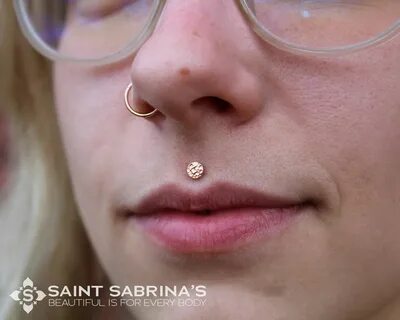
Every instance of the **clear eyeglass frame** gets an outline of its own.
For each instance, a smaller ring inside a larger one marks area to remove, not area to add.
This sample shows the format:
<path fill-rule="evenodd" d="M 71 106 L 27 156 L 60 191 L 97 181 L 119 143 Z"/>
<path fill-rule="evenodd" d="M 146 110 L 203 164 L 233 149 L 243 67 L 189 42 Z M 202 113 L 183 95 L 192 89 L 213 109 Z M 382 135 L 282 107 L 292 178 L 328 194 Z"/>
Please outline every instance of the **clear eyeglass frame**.
<path fill-rule="evenodd" d="M 48 46 L 39 36 L 35 31 L 24 8 L 24 0 L 13 0 L 13 4 L 18 21 L 23 33 L 33 47 L 44 56 L 54 61 L 69 61 L 97 65 L 105 65 L 114 63 L 130 56 L 136 52 L 150 36 L 154 30 L 157 24 L 167 0 L 155 0 L 147 20 L 141 33 L 134 39 L 123 49 L 115 53 L 108 56 L 97 59 L 74 58 L 65 56 Z M 255 33 L 263 40 L 277 48 L 293 54 L 320 56 L 337 56 L 357 51 L 378 45 L 393 38 L 400 33 L 400 19 L 385 31 L 370 39 L 353 44 L 331 48 L 325 48 L 315 49 L 296 45 L 285 40 L 275 35 L 261 24 L 249 6 L 249 0 L 233 0 L 240 10 L 243 17 L 249 24 Z"/>

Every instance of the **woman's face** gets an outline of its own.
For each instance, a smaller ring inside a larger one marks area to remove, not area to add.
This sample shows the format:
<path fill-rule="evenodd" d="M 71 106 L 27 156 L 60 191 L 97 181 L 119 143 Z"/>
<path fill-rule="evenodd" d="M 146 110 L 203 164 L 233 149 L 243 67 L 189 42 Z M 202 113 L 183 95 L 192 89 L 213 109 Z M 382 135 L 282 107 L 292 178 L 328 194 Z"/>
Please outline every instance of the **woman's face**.
<path fill-rule="evenodd" d="M 75 194 L 83 221 L 101 264 L 113 283 L 123 286 L 136 284 L 155 285 L 205 285 L 207 289 L 206 305 L 195 308 L 169 307 L 137 307 L 130 310 L 139 319 L 267 319 L 295 320 L 387 319 L 400 293 L 400 120 L 400 37 L 377 47 L 340 57 L 318 58 L 285 53 L 264 42 L 250 29 L 234 2 L 228 1 L 168 1 L 155 32 L 133 57 L 107 67 L 94 67 L 59 62 L 54 65 L 54 82 L 58 115 Z M 145 198 L 156 191 L 162 192 L 147 202 L 147 210 L 155 204 L 167 208 L 182 205 L 205 208 L 212 202 L 228 198 L 239 198 L 244 194 L 230 190 L 232 186 L 251 189 L 264 199 L 261 215 L 248 198 L 243 210 L 211 211 L 207 215 L 195 213 L 150 213 L 138 209 Z M 131 103 L 138 111 L 145 112 L 155 106 L 160 112 L 148 119 L 132 116 L 124 107 L 124 90 L 131 81 L 134 87 Z M 205 165 L 205 174 L 200 180 L 191 180 L 186 173 L 186 165 L 192 161 L 199 161 Z M 278 197 L 283 210 L 273 210 L 274 202 L 263 195 Z M 180 198 L 179 189 L 189 197 L 186 202 Z"/>

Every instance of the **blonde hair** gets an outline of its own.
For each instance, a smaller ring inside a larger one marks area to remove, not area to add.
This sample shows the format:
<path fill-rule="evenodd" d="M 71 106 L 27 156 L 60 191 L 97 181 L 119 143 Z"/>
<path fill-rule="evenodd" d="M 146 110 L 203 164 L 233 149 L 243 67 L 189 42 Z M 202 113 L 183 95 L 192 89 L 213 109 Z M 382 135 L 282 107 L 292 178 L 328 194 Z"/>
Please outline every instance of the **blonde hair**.
<path fill-rule="evenodd" d="M 45 288 L 50 284 L 64 285 L 73 284 L 84 285 L 94 281 L 91 272 L 96 269 L 96 260 L 77 212 L 71 188 L 53 106 L 51 79 L 51 64 L 31 49 L 19 30 L 10 0 L 0 0 L 0 17 L 2 32 L 0 47 L 0 106 L 2 114 L 6 117 L 10 140 L 8 154 L 7 184 L 2 191 L 0 214 L 0 253 L 2 257 L 0 264 L 0 320 L 26 319 L 26 315 L 19 304 L 10 298 L 9 294 L 20 287 L 26 277 L 31 278 L 38 289 Z M 30 319 L 64 319 L 83 318 L 82 308 L 50 308 L 44 304 L 38 303 L 30 314 Z"/>

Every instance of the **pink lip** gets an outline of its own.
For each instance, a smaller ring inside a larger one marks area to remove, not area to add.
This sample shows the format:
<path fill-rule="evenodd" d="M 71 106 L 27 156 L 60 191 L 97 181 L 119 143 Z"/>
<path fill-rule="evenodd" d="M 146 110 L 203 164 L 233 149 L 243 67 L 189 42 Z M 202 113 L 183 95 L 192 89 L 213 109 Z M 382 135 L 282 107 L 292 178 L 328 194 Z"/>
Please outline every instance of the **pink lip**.
<path fill-rule="evenodd" d="M 213 211 L 210 215 L 203 216 L 192 212 L 181 212 L 175 211 L 165 212 L 161 212 L 148 216 L 136 217 L 136 222 L 150 237 L 154 242 L 163 247 L 170 250 L 181 253 L 195 253 L 218 252 L 229 251 L 255 241 L 261 237 L 274 235 L 283 229 L 299 211 L 300 207 L 292 207 L 276 209 L 250 208 L 239 208 Z"/>
<path fill-rule="evenodd" d="M 165 185 L 150 194 L 131 210 L 122 210 L 129 218 L 133 218 L 135 223 L 152 242 L 167 250 L 179 253 L 205 253 L 230 251 L 247 244 L 252 243 L 261 238 L 266 239 L 283 230 L 304 208 L 309 201 L 300 201 L 298 196 L 286 197 L 279 197 L 242 187 L 226 183 L 218 183 L 200 192 L 192 192 L 174 185 Z"/>

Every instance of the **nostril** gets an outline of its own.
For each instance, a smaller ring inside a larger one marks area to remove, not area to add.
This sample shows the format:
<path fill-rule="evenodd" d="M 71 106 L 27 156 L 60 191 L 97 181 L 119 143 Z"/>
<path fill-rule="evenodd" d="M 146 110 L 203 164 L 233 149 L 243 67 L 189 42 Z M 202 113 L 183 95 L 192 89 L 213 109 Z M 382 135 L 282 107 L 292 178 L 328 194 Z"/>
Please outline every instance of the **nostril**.
<path fill-rule="evenodd" d="M 138 98 L 136 99 L 135 100 L 133 106 L 135 110 L 136 111 L 140 113 L 148 113 L 153 111 L 156 107 L 153 106 L 145 100 L 141 99 L 142 98 Z"/>
<path fill-rule="evenodd" d="M 218 113 L 223 113 L 228 112 L 231 108 L 232 110 L 232 106 L 230 103 L 223 99 L 217 97 L 211 96 L 207 96 L 195 100 L 192 104 L 194 106 L 208 106 L 212 108 Z"/>

